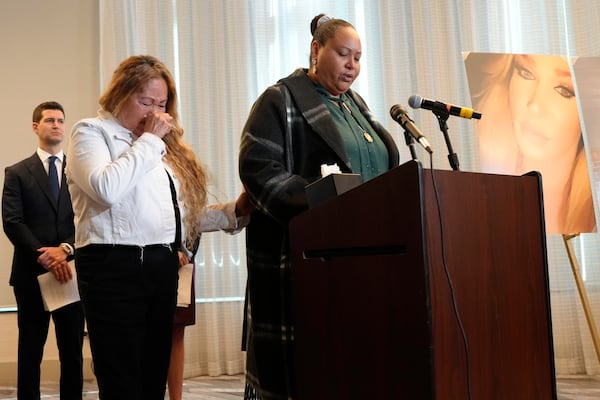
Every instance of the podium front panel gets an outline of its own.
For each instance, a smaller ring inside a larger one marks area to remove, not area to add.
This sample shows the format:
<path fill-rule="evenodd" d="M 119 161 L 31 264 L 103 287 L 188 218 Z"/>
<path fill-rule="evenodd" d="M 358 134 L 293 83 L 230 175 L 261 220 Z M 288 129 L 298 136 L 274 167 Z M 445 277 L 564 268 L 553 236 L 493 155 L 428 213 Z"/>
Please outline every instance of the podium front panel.
<path fill-rule="evenodd" d="M 470 391 L 473 399 L 556 399 L 541 196 L 538 176 L 516 177 L 421 169 L 420 163 L 408 162 L 297 217 L 290 224 L 294 330 L 295 341 L 293 358 L 297 399 L 373 398 L 466 399 Z"/>

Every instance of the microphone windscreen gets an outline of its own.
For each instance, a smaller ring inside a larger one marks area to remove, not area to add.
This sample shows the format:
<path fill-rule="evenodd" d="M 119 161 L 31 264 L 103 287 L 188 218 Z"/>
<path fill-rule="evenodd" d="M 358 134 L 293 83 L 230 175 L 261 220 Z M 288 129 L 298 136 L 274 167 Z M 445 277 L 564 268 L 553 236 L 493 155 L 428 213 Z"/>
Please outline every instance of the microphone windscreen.
<path fill-rule="evenodd" d="M 398 120 L 402 114 L 406 114 L 406 111 L 401 105 L 397 104 L 395 105 L 393 105 L 390 110 L 390 114 L 394 120 L 398 121 Z"/>
<path fill-rule="evenodd" d="M 409 97 L 408 102 L 409 106 L 414 109 L 421 108 L 423 99 L 421 96 L 417 95 L 413 95 Z"/>

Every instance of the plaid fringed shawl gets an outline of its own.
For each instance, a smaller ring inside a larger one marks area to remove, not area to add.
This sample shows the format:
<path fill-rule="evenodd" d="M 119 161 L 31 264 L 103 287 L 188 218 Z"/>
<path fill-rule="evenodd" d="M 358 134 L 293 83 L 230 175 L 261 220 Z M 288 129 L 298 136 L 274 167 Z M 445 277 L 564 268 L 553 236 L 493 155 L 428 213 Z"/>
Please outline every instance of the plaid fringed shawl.
<path fill-rule="evenodd" d="M 320 177 L 320 164 L 338 164 L 342 172 L 352 172 L 340 133 L 327 108 L 304 69 L 298 69 L 291 75 L 270 87 L 259 97 L 253 106 L 242 135 L 239 159 L 240 179 L 257 207 L 246 232 L 248 274 L 245 321 L 245 343 L 247 355 L 245 399 L 286 400 L 293 398 L 292 347 L 294 335 L 290 312 L 291 308 L 291 290 L 288 233 L 288 224 L 291 218 L 308 208 L 304 187 Z M 398 165 L 399 159 L 397 148 L 390 134 L 375 120 L 361 97 L 350 90 L 349 94 L 385 144 L 389 152 L 390 168 Z"/>

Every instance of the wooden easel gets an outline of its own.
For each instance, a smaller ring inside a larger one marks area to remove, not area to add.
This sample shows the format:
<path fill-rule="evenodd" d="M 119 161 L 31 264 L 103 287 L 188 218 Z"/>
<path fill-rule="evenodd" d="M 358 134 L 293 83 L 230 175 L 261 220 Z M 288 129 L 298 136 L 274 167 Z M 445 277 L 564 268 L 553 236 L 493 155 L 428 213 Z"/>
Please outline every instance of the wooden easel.
<path fill-rule="evenodd" d="M 600 362 L 600 341 L 594 320 L 593 314 L 589 302 L 584 284 L 582 280 L 578 263 L 572 245 L 569 241 L 573 238 L 579 236 L 579 234 L 563 234 L 562 236 L 575 280 L 583 307 L 587 322 L 595 349 L 598 361 Z"/>

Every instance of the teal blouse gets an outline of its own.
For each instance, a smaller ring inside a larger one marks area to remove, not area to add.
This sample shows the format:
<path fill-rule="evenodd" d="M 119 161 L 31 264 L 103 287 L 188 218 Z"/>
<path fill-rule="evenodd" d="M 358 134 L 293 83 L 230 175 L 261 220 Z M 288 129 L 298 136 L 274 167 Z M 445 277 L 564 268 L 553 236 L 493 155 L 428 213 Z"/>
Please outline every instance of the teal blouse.
<path fill-rule="evenodd" d="M 348 155 L 353 173 L 360 174 L 362 178 L 365 182 L 387 171 L 389 167 L 388 152 L 386 147 L 367 120 L 362 114 L 359 109 L 350 96 L 343 93 L 339 98 L 331 96 L 323 87 L 317 85 L 317 90 L 322 97 L 324 102 L 328 108 L 341 134 Z"/>

